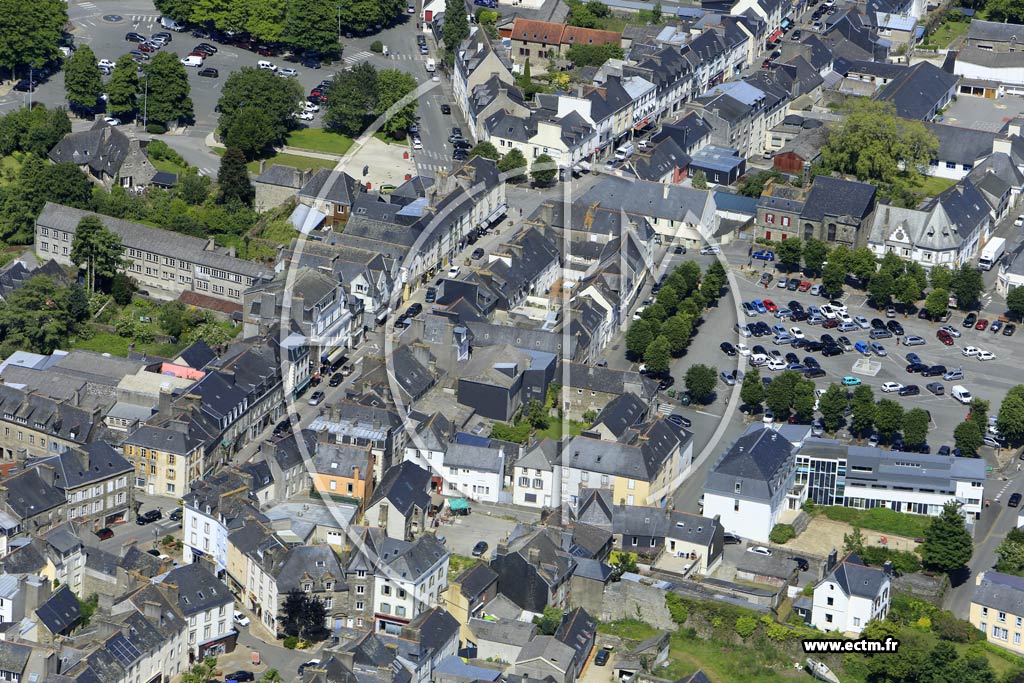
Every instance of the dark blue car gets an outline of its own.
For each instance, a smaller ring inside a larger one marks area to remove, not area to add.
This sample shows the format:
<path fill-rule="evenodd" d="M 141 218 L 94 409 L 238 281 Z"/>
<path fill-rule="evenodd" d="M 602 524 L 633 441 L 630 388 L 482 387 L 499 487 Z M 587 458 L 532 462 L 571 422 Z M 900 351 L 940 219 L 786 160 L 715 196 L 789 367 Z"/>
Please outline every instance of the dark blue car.
<path fill-rule="evenodd" d="M 753 259 L 766 261 L 771 262 L 775 260 L 775 255 L 773 251 L 767 250 L 762 251 L 753 252 L 752 257 Z"/>

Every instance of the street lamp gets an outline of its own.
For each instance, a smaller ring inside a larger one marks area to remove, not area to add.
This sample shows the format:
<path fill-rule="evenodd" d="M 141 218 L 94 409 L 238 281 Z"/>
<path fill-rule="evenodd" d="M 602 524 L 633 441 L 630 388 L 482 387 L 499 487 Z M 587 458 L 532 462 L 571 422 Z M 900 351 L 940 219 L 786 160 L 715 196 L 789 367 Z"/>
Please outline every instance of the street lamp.
<path fill-rule="evenodd" d="M 337 8 L 338 14 L 338 38 L 340 43 L 342 34 L 341 25 L 341 12 L 342 6 L 338 4 Z"/>
<path fill-rule="evenodd" d="M 29 110 L 33 109 L 32 108 L 33 102 L 32 102 L 34 87 L 33 81 L 34 75 L 34 62 L 30 62 L 30 77 L 28 86 L 29 94 Z"/>
<path fill-rule="evenodd" d="M 148 123 L 148 72 L 145 72 L 144 75 L 145 82 L 144 99 L 144 106 L 143 123 L 145 129 Z"/>

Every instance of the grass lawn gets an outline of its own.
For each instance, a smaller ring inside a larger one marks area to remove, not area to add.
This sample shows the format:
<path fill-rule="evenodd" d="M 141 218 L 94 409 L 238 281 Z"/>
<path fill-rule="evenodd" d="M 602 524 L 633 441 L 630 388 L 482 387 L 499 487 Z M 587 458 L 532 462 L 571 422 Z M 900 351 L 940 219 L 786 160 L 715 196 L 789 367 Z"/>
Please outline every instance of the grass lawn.
<path fill-rule="evenodd" d="M 342 155 L 347 153 L 353 142 L 352 138 L 336 133 L 330 132 L 317 128 L 306 128 L 293 131 L 287 138 L 286 143 L 289 146 L 320 152 Z"/>
<path fill-rule="evenodd" d="M 455 554 L 451 554 L 449 561 L 449 575 L 456 578 L 461 572 L 477 563 L 479 559 Z"/>
<path fill-rule="evenodd" d="M 658 630 L 646 623 L 637 619 L 622 619 L 611 622 L 599 623 L 598 628 L 598 632 L 636 641 L 642 641 L 657 634 Z"/>
<path fill-rule="evenodd" d="M 90 339 L 79 340 L 74 344 L 74 348 L 92 351 L 100 353 L 108 353 L 118 356 L 127 356 L 129 352 L 129 345 L 132 340 L 112 333 L 97 332 Z M 150 355 L 167 358 L 172 357 L 183 348 L 186 344 L 166 344 L 152 343 L 150 344 L 136 344 L 135 351 L 140 353 L 144 352 Z"/>
<path fill-rule="evenodd" d="M 913 192 L 922 194 L 929 197 L 933 197 L 953 186 L 956 182 L 955 180 L 932 176 L 923 176 L 921 182 L 912 188 Z"/>
<path fill-rule="evenodd" d="M 185 168 L 167 160 L 150 159 L 151 162 L 157 170 L 173 173 L 180 176 L 185 172 Z"/>
<path fill-rule="evenodd" d="M 408 139 L 404 138 L 396 140 L 389 137 L 384 133 L 380 131 L 374 134 L 375 138 L 387 144 L 393 145 L 408 146 Z"/>
<path fill-rule="evenodd" d="M 337 165 L 337 161 L 289 154 L 277 154 L 266 159 L 265 168 L 269 168 L 273 164 L 291 167 L 303 170 L 312 169 L 332 169 Z M 260 175 L 260 160 L 247 163 L 247 168 L 252 175 Z"/>
<path fill-rule="evenodd" d="M 879 508 L 864 510 L 839 506 L 827 506 L 818 508 L 830 519 L 847 523 L 864 529 L 911 538 L 918 538 L 923 536 L 932 518 L 926 516 L 892 511 L 886 508 Z"/>
<path fill-rule="evenodd" d="M 562 420 L 552 419 L 546 429 L 536 431 L 536 437 L 539 439 L 549 438 L 556 441 L 561 439 L 563 435 L 563 424 Z M 585 422 L 569 420 L 569 432 L 571 436 L 578 436 L 586 426 Z"/>
<path fill-rule="evenodd" d="M 21 168 L 21 162 L 13 156 L 7 156 L 3 157 L 0 157 L 0 186 L 1 186 L 7 183 L 6 178 L 8 171 L 12 172 L 16 174 Z"/>
<path fill-rule="evenodd" d="M 676 680 L 702 669 L 711 681 L 728 681 L 732 683 L 770 683 L 793 680 L 810 681 L 808 674 L 793 669 L 791 660 L 781 655 L 777 661 L 770 660 L 764 652 L 754 647 L 744 646 L 741 650 L 734 645 L 695 638 L 686 638 L 680 632 L 671 636 L 670 664 L 656 673 L 658 677 Z"/>
<path fill-rule="evenodd" d="M 927 37 L 925 42 L 935 45 L 940 48 L 946 48 L 956 39 L 965 33 L 969 27 L 969 22 L 965 21 L 944 21 L 939 26 L 932 34 Z"/>

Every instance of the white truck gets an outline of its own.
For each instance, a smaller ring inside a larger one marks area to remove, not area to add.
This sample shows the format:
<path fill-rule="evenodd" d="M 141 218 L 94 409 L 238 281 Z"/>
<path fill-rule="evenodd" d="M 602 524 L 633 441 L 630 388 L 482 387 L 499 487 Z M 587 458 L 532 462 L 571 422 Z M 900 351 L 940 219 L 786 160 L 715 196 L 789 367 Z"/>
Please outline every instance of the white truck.
<path fill-rule="evenodd" d="M 616 149 L 614 155 L 615 159 L 621 161 L 626 159 L 632 155 L 634 151 L 634 145 L 631 143 L 626 143 Z"/>
<path fill-rule="evenodd" d="M 433 73 L 436 68 L 436 63 L 434 59 L 431 58 L 426 60 L 425 68 L 428 73 Z"/>
<path fill-rule="evenodd" d="M 996 237 L 989 240 L 982 250 L 978 265 L 983 270 L 991 270 L 1003 255 L 1005 251 L 1006 242 L 1005 238 Z"/>

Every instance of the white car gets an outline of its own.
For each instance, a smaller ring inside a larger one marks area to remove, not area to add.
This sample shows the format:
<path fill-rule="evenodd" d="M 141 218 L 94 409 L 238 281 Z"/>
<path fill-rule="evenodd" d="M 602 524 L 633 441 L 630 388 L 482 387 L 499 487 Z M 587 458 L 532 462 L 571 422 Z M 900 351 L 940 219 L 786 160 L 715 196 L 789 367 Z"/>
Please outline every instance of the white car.
<path fill-rule="evenodd" d="M 304 105 L 304 110 L 308 112 L 319 112 L 320 108 L 318 104 L 311 102 L 307 101 Z"/>
<path fill-rule="evenodd" d="M 972 346 L 967 346 L 962 349 L 962 356 L 972 357 L 976 356 L 980 353 L 980 349 L 976 347 Z"/>
<path fill-rule="evenodd" d="M 786 370 L 787 364 L 784 360 L 776 358 L 772 358 L 768 361 L 767 365 L 768 369 L 773 371 L 777 371 Z"/>
<path fill-rule="evenodd" d="M 250 619 L 240 611 L 236 610 L 234 612 L 234 620 L 236 624 L 243 626 L 248 626 L 250 623 Z"/>
<path fill-rule="evenodd" d="M 308 121 L 313 121 L 315 117 L 313 113 L 308 111 L 301 112 L 297 112 L 293 114 L 293 117 L 301 120 Z"/>
<path fill-rule="evenodd" d="M 902 384 L 897 382 L 893 382 L 885 382 L 881 387 L 881 392 L 888 393 L 897 392 L 904 387 Z"/>
<path fill-rule="evenodd" d="M 838 317 L 841 323 L 851 323 L 852 319 L 847 312 L 843 311 L 838 311 Z"/>
<path fill-rule="evenodd" d="M 414 4 L 408 4 L 407 9 L 407 13 L 410 14 L 415 14 L 416 10 L 416 8 Z"/>
<path fill-rule="evenodd" d="M 826 304 L 820 307 L 820 314 L 826 319 L 836 319 L 838 316 L 838 312 L 831 306 Z"/>
<path fill-rule="evenodd" d="M 278 76 L 283 77 L 296 77 L 299 73 L 293 68 L 284 68 L 277 71 Z"/>
<path fill-rule="evenodd" d="M 449 268 L 447 275 L 448 278 L 453 279 L 459 275 L 460 271 L 460 267 L 458 265 L 454 265 Z"/>
<path fill-rule="evenodd" d="M 771 556 L 772 554 L 771 550 L 765 547 L 761 546 L 751 546 L 747 548 L 747 552 L 753 553 L 766 556 Z"/>
<path fill-rule="evenodd" d="M 113 69 L 116 65 L 114 62 L 108 59 L 102 59 L 97 62 L 97 66 L 100 68 L 108 68 Z"/>
<path fill-rule="evenodd" d="M 412 146 L 414 150 L 422 150 L 423 148 L 421 139 L 417 137 L 418 138 L 413 138 L 412 142 Z"/>
<path fill-rule="evenodd" d="M 765 409 L 762 419 L 762 423 L 767 425 L 771 425 L 774 421 L 774 417 L 772 409 Z"/>
<path fill-rule="evenodd" d="M 790 336 L 796 339 L 802 339 L 806 337 L 799 327 L 792 327 L 789 331 Z"/>
<path fill-rule="evenodd" d="M 979 350 L 977 356 L 978 360 L 983 361 L 993 360 L 996 358 L 995 354 L 988 351 L 983 350 Z"/>
<path fill-rule="evenodd" d="M 749 357 L 751 351 L 749 347 L 744 343 L 740 342 L 735 345 L 735 347 L 740 356 L 745 357 Z"/>
<path fill-rule="evenodd" d="M 863 329 L 869 329 L 870 325 L 869 321 L 863 316 L 856 316 L 853 318 L 853 322 Z"/>
<path fill-rule="evenodd" d="M 121 125 L 121 120 L 117 118 L 113 117 L 105 117 L 104 122 L 111 126 L 117 126 Z"/>
<path fill-rule="evenodd" d="M 1015 219 L 1014 224 L 1016 227 L 1024 226 L 1024 215 L 1020 215 Z"/>
<path fill-rule="evenodd" d="M 945 331 L 953 337 L 958 339 L 961 335 L 961 331 L 955 327 L 951 325 L 944 325 L 938 329 Z"/>
<path fill-rule="evenodd" d="M 277 66 L 268 61 L 262 60 L 257 62 L 258 68 L 262 70 L 277 71 Z"/>
<path fill-rule="evenodd" d="M 719 246 L 706 246 L 701 248 L 700 253 L 702 255 L 717 255 L 721 253 Z"/>

